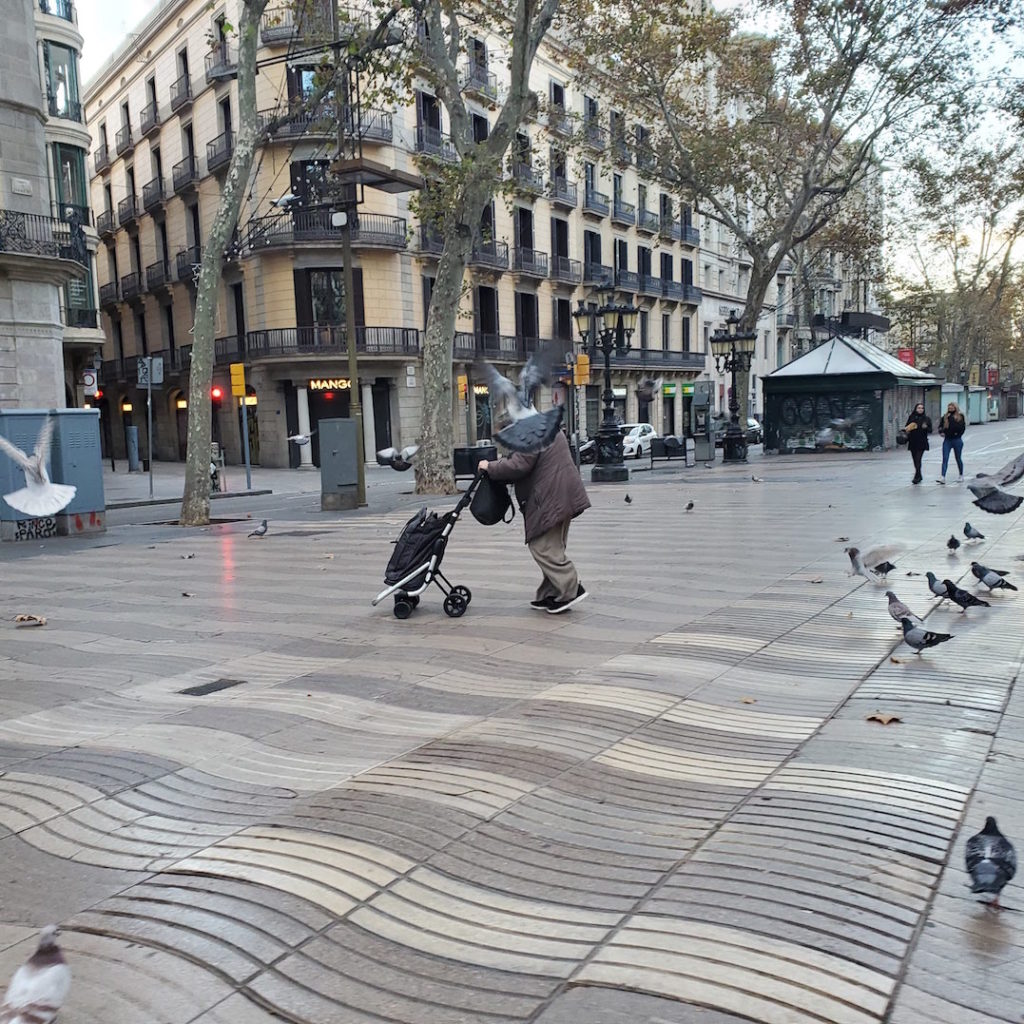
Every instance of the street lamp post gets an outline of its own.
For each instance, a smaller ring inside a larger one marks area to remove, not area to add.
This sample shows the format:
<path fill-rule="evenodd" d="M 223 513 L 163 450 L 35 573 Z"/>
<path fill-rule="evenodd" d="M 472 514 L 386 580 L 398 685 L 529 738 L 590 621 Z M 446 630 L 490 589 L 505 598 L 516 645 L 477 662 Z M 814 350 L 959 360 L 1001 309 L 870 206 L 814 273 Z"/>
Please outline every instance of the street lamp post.
<path fill-rule="evenodd" d="M 746 433 L 739 424 L 739 402 L 737 392 L 737 371 L 749 372 L 754 352 L 754 345 L 757 336 L 756 331 L 739 332 L 738 327 L 740 321 L 733 309 L 726 321 L 726 330 L 716 332 L 710 339 L 717 371 L 731 373 L 731 388 L 729 404 L 730 419 L 725 435 L 723 447 L 723 462 L 745 462 L 747 457 Z"/>
<path fill-rule="evenodd" d="M 577 310 L 573 314 L 584 345 L 592 357 L 599 350 L 604 358 L 604 410 L 597 441 L 597 460 L 591 472 L 591 482 L 619 482 L 628 480 L 629 472 L 623 462 L 622 436 L 615 416 L 610 363 L 612 351 L 621 356 L 630 350 L 630 339 L 634 331 L 639 311 L 633 305 L 613 302 L 613 293 L 607 292 L 600 296 L 601 301 L 585 303 L 579 299 Z"/>

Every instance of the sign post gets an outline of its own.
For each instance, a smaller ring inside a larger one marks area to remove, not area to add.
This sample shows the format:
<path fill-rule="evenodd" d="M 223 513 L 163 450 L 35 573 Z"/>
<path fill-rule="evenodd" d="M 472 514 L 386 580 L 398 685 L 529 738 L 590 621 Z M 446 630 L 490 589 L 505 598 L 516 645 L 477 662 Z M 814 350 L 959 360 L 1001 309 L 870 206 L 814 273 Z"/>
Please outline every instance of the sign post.
<path fill-rule="evenodd" d="M 149 487 L 149 496 L 152 501 L 154 495 L 152 430 L 152 388 L 154 384 L 159 385 L 163 383 L 163 357 L 142 356 L 138 358 L 137 369 L 138 384 L 146 384 L 147 396 L 147 440 Z"/>
<path fill-rule="evenodd" d="M 241 401 L 242 419 L 242 443 L 246 475 L 246 489 L 251 491 L 251 473 L 247 415 L 247 398 L 243 363 L 231 363 L 230 367 L 231 391 L 233 397 L 239 397 Z"/>

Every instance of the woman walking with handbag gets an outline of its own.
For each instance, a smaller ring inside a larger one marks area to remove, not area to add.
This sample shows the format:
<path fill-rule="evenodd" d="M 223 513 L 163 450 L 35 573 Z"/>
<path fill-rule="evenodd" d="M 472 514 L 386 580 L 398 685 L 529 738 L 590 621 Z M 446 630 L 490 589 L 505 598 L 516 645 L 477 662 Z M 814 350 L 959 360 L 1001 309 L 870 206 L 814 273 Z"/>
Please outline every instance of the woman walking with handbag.
<path fill-rule="evenodd" d="M 925 413 L 924 403 L 918 403 L 910 415 L 904 428 L 907 434 L 907 445 L 912 457 L 915 471 L 912 483 L 919 484 L 922 479 L 921 465 L 924 451 L 929 450 L 928 434 L 932 433 L 932 424 L 930 419 Z"/>
<path fill-rule="evenodd" d="M 954 452 L 959 474 L 959 480 L 962 481 L 964 472 L 962 457 L 963 442 L 962 438 L 966 428 L 965 418 L 955 402 L 949 402 L 946 413 L 941 419 L 938 432 L 943 436 L 942 459 L 941 475 L 937 482 L 944 485 L 947 471 L 950 453 Z"/>

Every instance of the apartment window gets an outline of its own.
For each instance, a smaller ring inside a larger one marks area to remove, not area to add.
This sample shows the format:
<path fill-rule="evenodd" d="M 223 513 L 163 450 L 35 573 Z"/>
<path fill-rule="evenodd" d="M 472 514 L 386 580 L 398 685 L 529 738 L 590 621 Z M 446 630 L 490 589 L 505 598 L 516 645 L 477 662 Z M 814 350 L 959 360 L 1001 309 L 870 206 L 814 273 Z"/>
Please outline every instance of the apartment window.
<path fill-rule="evenodd" d="M 328 192 L 329 161 L 323 160 L 293 161 L 290 170 L 290 181 L 291 191 L 299 200 L 299 205 L 306 206 L 316 205 L 323 201 Z"/>
<path fill-rule="evenodd" d="M 610 112 L 609 118 L 610 136 L 613 143 L 622 143 L 625 139 L 625 124 L 623 116 L 620 112 L 614 110 Z"/>
<path fill-rule="evenodd" d="M 666 253 L 662 252 L 660 256 L 660 276 L 662 280 L 668 281 L 672 281 L 674 277 L 674 259 L 671 253 Z"/>
<path fill-rule="evenodd" d="M 232 133 L 232 116 L 230 98 L 224 98 L 219 105 L 219 116 L 220 126 L 223 133 L 228 134 Z"/>
<path fill-rule="evenodd" d="M 59 214 L 62 218 L 66 216 L 68 206 L 80 208 L 76 211 L 84 222 L 87 218 L 88 199 L 87 194 L 87 180 L 85 168 L 85 151 L 79 148 L 58 143 L 53 143 L 53 153 L 57 190 L 56 198 L 59 209 Z"/>
<path fill-rule="evenodd" d="M 556 297 L 553 301 L 553 334 L 556 339 L 563 340 L 571 340 L 573 333 L 573 325 L 571 304 L 570 300 Z"/>
<path fill-rule="evenodd" d="M 623 185 L 622 176 L 619 174 L 613 174 L 613 198 L 616 203 L 621 203 L 623 195 Z"/>
<path fill-rule="evenodd" d="M 475 67 L 486 70 L 488 66 L 488 59 L 486 43 L 482 40 L 477 38 L 472 38 L 469 42 L 469 53 L 471 62 Z"/>
<path fill-rule="evenodd" d="M 149 353 L 145 317 L 142 313 L 135 314 L 135 326 L 136 344 L 137 352 L 142 355 L 148 355 Z"/>
<path fill-rule="evenodd" d="M 638 184 L 638 198 L 637 205 L 640 212 L 647 210 L 647 201 L 648 191 L 646 186 L 642 184 Z"/>
<path fill-rule="evenodd" d="M 131 241 L 130 249 L 131 265 L 132 272 L 139 273 L 143 268 L 141 253 L 140 239 L 136 235 Z"/>
<path fill-rule="evenodd" d="M 416 91 L 417 122 L 420 127 L 425 127 L 440 131 L 441 127 L 441 111 L 436 97 L 427 93 Z"/>
<path fill-rule="evenodd" d="M 597 172 L 594 164 L 587 162 L 584 167 L 585 187 L 587 192 L 590 193 L 596 189 L 597 179 Z"/>
<path fill-rule="evenodd" d="M 614 245 L 614 269 L 617 271 L 628 271 L 628 244 L 626 240 L 622 239 L 616 239 Z"/>
<path fill-rule="evenodd" d="M 294 271 L 296 296 L 296 311 L 300 326 L 337 326 L 346 323 L 346 312 L 343 273 L 340 268 L 314 268 Z M 353 267 L 353 301 L 356 324 L 363 325 L 365 321 L 363 307 L 362 284 L 362 269 Z"/>
<path fill-rule="evenodd" d="M 585 119 L 589 122 L 596 122 L 599 116 L 599 104 L 597 100 L 589 96 L 584 96 L 584 111 Z"/>
<path fill-rule="evenodd" d="M 118 360 L 124 361 L 124 354 L 123 330 L 120 320 L 114 319 L 113 325 L 115 348 Z"/>
<path fill-rule="evenodd" d="M 567 162 L 565 152 L 551 147 L 549 159 L 552 180 L 564 183 L 567 179 Z"/>
<path fill-rule="evenodd" d="M 176 346 L 174 328 L 173 308 L 171 304 L 168 304 L 163 307 L 164 311 L 164 323 L 165 345 L 172 354 L 172 361 Z"/>
<path fill-rule="evenodd" d="M 194 134 L 192 125 L 189 123 L 182 127 L 182 143 L 183 157 L 186 158 L 194 157 L 195 153 Z"/>
<path fill-rule="evenodd" d="M 661 331 L 662 349 L 666 351 L 670 349 L 671 319 L 671 314 L 663 313 L 661 317 Z"/>
<path fill-rule="evenodd" d="M 126 193 L 128 197 L 136 197 L 136 181 L 133 167 L 126 168 Z"/>
<path fill-rule="evenodd" d="M 157 147 L 154 147 L 151 152 L 151 167 L 154 180 L 162 181 L 163 176 L 161 150 Z"/>
<path fill-rule="evenodd" d="M 601 235 L 592 231 L 586 230 L 584 233 L 584 263 L 587 265 L 597 265 L 601 264 Z"/>
<path fill-rule="evenodd" d="M 130 109 L 127 101 L 122 103 L 120 108 L 121 114 L 121 124 L 122 128 L 130 128 Z"/>
<path fill-rule="evenodd" d="M 561 218 L 551 217 L 551 245 L 553 258 L 569 258 L 569 222 Z"/>
<path fill-rule="evenodd" d="M 551 106 L 563 110 L 565 109 L 565 90 L 563 84 L 554 80 L 550 80 L 549 93 Z"/>
<path fill-rule="evenodd" d="M 108 139 L 106 126 L 105 122 L 99 125 L 98 129 L 100 149 L 105 152 L 108 148 Z"/>
<path fill-rule="evenodd" d="M 691 317 L 684 316 L 682 322 L 682 350 L 688 353 L 691 349 Z M 705 338 L 707 341 L 707 327 L 705 327 Z M 707 348 L 707 343 L 704 347 Z"/>
<path fill-rule="evenodd" d="M 433 277 L 424 276 L 422 279 L 422 291 L 424 324 L 425 330 L 434 287 L 436 279 Z"/>
<path fill-rule="evenodd" d="M 489 124 L 488 119 L 484 116 L 475 113 L 471 115 L 472 124 L 473 138 L 475 143 L 482 143 L 487 139 L 489 131 Z"/>
<path fill-rule="evenodd" d="M 512 147 L 512 160 L 514 164 L 520 164 L 528 166 L 532 165 L 531 141 L 528 135 L 521 132 L 517 132 Z"/>
<path fill-rule="evenodd" d="M 193 204 L 188 207 L 188 216 L 186 222 L 186 228 L 188 247 L 199 247 L 201 240 L 200 213 L 198 204 Z"/>
<path fill-rule="evenodd" d="M 51 115 L 82 120 L 77 67 L 77 56 L 74 49 L 46 40 L 43 44 L 44 68 L 49 109 Z"/>
<path fill-rule="evenodd" d="M 155 221 L 156 247 L 158 260 L 162 262 L 166 265 L 169 260 L 169 250 L 166 226 L 163 222 Z"/>
<path fill-rule="evenodd" d="M 485 207 L 480 218 L 480 238 L 486 241 L 492 241 L 495 237 L 495 217 L 494 204 L 493 201 Z"/>
<path fill-rule="evenodd" d="M 525 207 L 516 207 L 514 218 L 514 229 L 515 243 L 517 247 L 528 249 L 535 249 L 533 212 Z"/>
<path fill-rule="evenodd" d="M 673 217 L 673 206 L 671 197 L 662 193 L 659 200 L 659 212 L 660 220 L 665 223 L 671 222 Z"/>
<path fill-rule="evenodd" d="M 684 285 L 693 285 L 693 264 L 691 260 L 683 258 L 682 263 L 682 281 Z"/>
<path fill-rule="evenodd" d="M 317 69 L 313 66 L 292 66 L 287 69 L 286 80 L 289 101 L 293 105 L 298 105 L 308 99 L 316 87 L 315 78 Z"/>
<path fill-rule="evenodd" d="M 518 337 L 537 339 L 540 333 L 539 322 L 539 305 L 537 293 L 529 292 L 514 292 L 515 312 L 515 332 Z"/>
<path fill-rule="evenodd" d="M 111 212 L 113 208 L 112 193 L 111 185 L 109 183 L 104 185 L 103 191 L 104 193 L 104 208 L 106 212 Z"/>
<path fill-rule="evenodd" d="M 226 19 L 224 15 L 220 15 L 214 22 L 214 32 L 216 44 L 216 49 L 219 49 L 222 57 L 226 59 L 227 53 L 227 43 L 228 41 L 226 23 Z"/>
<path fill-rule="evenodd" d="M 188 53 L 187 48 L 183 48 L 182 50 L 178 51 L 176 60 L 178 75 L 183 78 L 188 79 L 190 73 Z"/>
<path fill-rule="evenodd" d="M 637 267 L 639 275 L 648 277 L 652 276 L 651 257 L 651 250 L 643 246 L 638 246 L 637 251 Z"/>
<path fill-rule="evenodd" d="M 157 95 L 155 77 L 151 77 L 146 80 L 145 86 L 147 99 L 147 105 L 151 106 L 155 109 L 157 102 Z"/>
<path fill-rule="evenodd" d="M 646 310 L 641 310 L 639 314 L 639 325 L 640 345 L 642 350 L 648 349 L 649 345 L 649 312 Z"/>

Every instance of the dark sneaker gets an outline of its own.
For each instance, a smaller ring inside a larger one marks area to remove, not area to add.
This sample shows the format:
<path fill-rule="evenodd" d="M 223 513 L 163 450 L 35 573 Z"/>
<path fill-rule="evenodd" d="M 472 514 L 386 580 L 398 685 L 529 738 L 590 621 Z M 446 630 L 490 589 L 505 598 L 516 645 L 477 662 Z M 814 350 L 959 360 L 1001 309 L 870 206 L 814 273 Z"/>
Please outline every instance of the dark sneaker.
<path fill-rule="evenodd" d="M 547 597 L 543 599 L 530 601 L 530 608 L 537 610 L 547 610 L 554 599 L 551 597 Z"/>
<path fill-rule="evenodd" d="M 552 600 L 545 610 L 550 614 L 560 614 L 567 611 L 573 606 L 579 603 L 587 597 L 587 592 L 583 586 L 579 584 L 576 596 L 570 600 L 562 601 Z"/>

